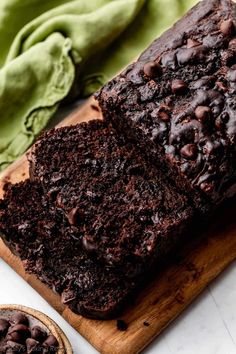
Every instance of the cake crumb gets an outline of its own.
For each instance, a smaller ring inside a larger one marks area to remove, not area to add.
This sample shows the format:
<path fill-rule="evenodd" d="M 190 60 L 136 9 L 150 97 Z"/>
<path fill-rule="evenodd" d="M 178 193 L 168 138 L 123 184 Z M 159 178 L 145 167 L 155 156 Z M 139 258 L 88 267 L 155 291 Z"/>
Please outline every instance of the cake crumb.
<path fill-rule="evenodd" d="M 147 327 L 150 326 L 150 323 L 146 321 L 145 322 L 144 320 L 143 325 Z"/>
<path fill-rule="evenodd" d="M 123 320 L 119 319 L 117 321 L 117 329 L 121 331 L 126 331 L 128 327 L 127 323 Z"/>
<path fill-rule="evenodd" d="M 94 110 L 99 112 L 99 107 L 94 104 L 91 104 L 91 108 Z"/>

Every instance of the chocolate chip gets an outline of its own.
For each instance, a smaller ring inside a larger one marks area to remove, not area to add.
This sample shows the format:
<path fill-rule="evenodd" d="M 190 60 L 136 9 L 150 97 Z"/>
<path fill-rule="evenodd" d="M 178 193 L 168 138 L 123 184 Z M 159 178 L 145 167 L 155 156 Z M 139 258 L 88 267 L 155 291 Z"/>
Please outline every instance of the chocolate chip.
<path fill-rule="evenodd" d="M 29 337 L 26 341 L 27 354 L 37 354 L 37 353 L 39 354 L 43 352 L 43 348 L 39 346 L 41 345 L 40 344 L 37 340 L 30 338 Z"/>
<path fill-rule="evenodd" d="M 215 34 L 210 34 L 204 37 L 203 40 L 203 45 L 204 45 L 208 48 L 215 48 L 222 47 L 223 44 L 225 39 L 223 33 L 219 33 Z"/>
<path fill-rule="evenodd" d="M 123 320 L 119 319 L 117 321 L 117 329 L 121 331 L 126 331 L 128 327 L 127 323 Z"/>
<path fill-rule="evenodd" d="M 199 45 L 201 45 L 201 43 L 196 40 L 189 38 L 187 41 L 187 46 L 186 44 L 187 48 L 191 48 L 195 47 Z"/>
<path fill-rule="evenodd" d="M 166 97 L 164 103 L 163 102 L 162 107 L 166 109 L 170 109 L 170 106 L 172 106 L 173 100 L 170 96 L 168 97 Z"/>
<path fill-rule="evenodd" d="M 77 225 L 79 220 L 79 209 L 77 207 L 73 208 L 67 215 L 67 218 L 70 224 L 70 225 L 74 226 L 72 225 Z"/>
<path fill-rule="evenodd" d="M 63 210 L 64 206 L 64 201 L 63 197 L 59 194 L 59 196 L 58 194 L 55 202 L 58 208 L 62 208 Z"/>
<path fill-rule="evenodd" d="M 215 121 L 215 126 L 217 130 L 219 130 L 223 129 L 224 125 L 220 117 L 217 117 Z"/>
<path fill-rule="evenodd" d="M 160 76 L 162 73 L 162 69 L 160 64 L 154 61 L 150 61 L 145 64 L 143 68 L 144 73 L 147 77 L 154 78 Z"/>
<path fill-rule="evenodd" d="M 39 326 L 34 326 L 31 330 L 31 337 L 35 340 L 41 342 L 43 342 L 47 336 L 47 335 L 46 331 Z"/>
<path fill-rule="evenodd" d="M 24 342 L 24 340 L 22 340 L 22 338 L 21 334 L 17 333 L 19 332 L 15 332 L 11 334 L 7 334 L 6 339 L 6 340 L 15 342 L 20 343 Z"/>
<path fill-rule="evenodd" d="M 0 337 L 0 353 L 11 354 L 21 353 L 28 354 L 37 354 L 56 353 L 58 349 L 58 343 L 56 338 L 52 335 L 48 335 L 44 329 L 39 326 L 35 326 L 30 329 L 29 326 L 29 320 L 27 316 L 20 312 L 15 312 L 11 315 L 9 320 L 4 319 L 0 319 L 0 331 L 2 328 L 2 334 L 6 337 L 2 340 Z M 10 327 L 11 323 L 13 325 Z"/>
<path fill-rule="evenodd" d="M 224 111 L 225 112 L 222 112 L 221 116 L 220 116 L 223 123 L 227 123 L 229 120 L 229 116 L 228 112 Z"/>
<path fill-rule="evenodd" d="M 22 324 L 17 324 L 10 328 L 9 330 L 6 338 L 7 340 L 19 343 L 24 344 L 26 339 L 30 337 L 31 335 L 30 331 L 28 327 Z"/>
<path fill-rule="evenodd" d="M 177 60 L 179 65 L 183 65 L 190 62 L 196 61 L 201 61 L 205 59 L 205 55 L 204 55 L 206 51 L 206 47 L 202 45 L 198 45 L 200 46 L 189 48 L 180 48 L 177 52 L 177 56 L 176 54 Z"/>
<path fill-rule="evenodd" d="M 159 111 L 158 114 L 158 118 L 163 121 L 166 122 L 170 120 L 170 118 L 167 112 L 163 111 Z"/>
<path fill-rule="evenodd" d="M 195 115 L 198 120 L 202 122 L 208 122 L 210 120 L 212 113 L 210 107 L 206 106 L 198 106 L 195 110 Z"/>
<path fill-rule="evenodd" d="M 6 320 L 4 319 L 0 319 L 0 338 L 6 334 L 9 327 L 10 327 L 10 323 Z"/>
<path fill-rule="evenodd" d="M 218 82 L 217 80 L 216 85 L 219 91 L 223 92 L 227 92 L 228 89 L 223 82 L 219 81 Z"/>
<path fill-rule="evenodd" d="M 186 82 L 180 79 L 176 79 L 172 81 L 171 88 L 173 93 L 176 94 L 182 94 L 186 92 L 188 87 L 186 83 L 184 83 Z"/>
<path fill-rule="evenodd" d="M 91 253 L 93 253 L 97 249 L 96 245 L 91 237 L 84 236 L 82 239 L 82 244 L 85 250 Z"/>
<path fill-rule="evenodd" d="M 217 169 L 216 166 L 210 165 L 209 167 L 208 165 L 208 170 L 211 174 L 212 173 L 216 172 Z"/>
<path fill-rule="evenodd" d="M 229 43 L 228 47 L 231 49 L 235 49 L 236 47 L 236 38 L 233 38 Z"/>
<path fill-rule="evenodd" d="M 59 344 L 55 336 L 53 335 L 49 335 L 45 341 L 43 342 L 43 346 L 48 347 L 56 348 L 60 345 Z"/>
<path fill-rule="evenodd" d="M 193 48 L 188 48 L 190 49 L 184 48 L 180 48 L 177 53 L 176 55 L 177 61 L 179 65 L 183 65 L 189 62 L 193 58 L 195 53 Z"/>
<path fill-rule="evenodd" d="M 65 291 L 67 290 L 63 291 L 62 296 L 61 294 L 62 303 L 65 304 L 69 304 L 73 302 L 76 298 L 76 293 L 75 295 L 74 291 L 70 290 Z"/>
<path fill-rule="evenodd" d="M 195 90 L 199 89 L 208 88 L 212 87 L 214 82 L 215 82 L 215 77 L 213 76 L 204 76 L 202 78 L 192 82 L 191 84 L 191 88 Z M 205 91 L 201 91 L 201 95 L 202 97 L 202 92 L 204 92 L 204 95 L 206 95 Z"/>
<path fill-rule="evenodd" d="M 52 202 L 55 202 L 58 194 L 59 193 L 59 189 L 57 188 L 53 188 L 49 190 L 47 194 L 46 194 L 48 199 Z"/>
<path fill-rule="evenodd" d="M 226 20 L 225 20 L 221 22 L 220 26 L 220 30 L 224 35 L 229 36 L 233 34 L 235 30 L 235 27 L 233 21 L 230 19 Z"/>
<path fill-rule="evenodd" d="M 28 318 L 22 313 L 18 312 L 14 313 L 10 318 L 10 322 L 15 325 L 18 324 L 22 324 L 28 326 L 29 324 Z"/>
<path fill-rule="evenodd" d="M 212 183 L 208 182 L 202 182 L 200 186 L 201 190 L 202 190 L 206 193 L 208 193 L 212 192 L 213 188 L 214 188 Z"/>
<path fill-rule="evenodd" d="M 164 67 L 170 67 L 168 68 L 175 69 L 176 67 L 176 53 L 174 50 L 173 52 L 169 52 L 163 55 L 161 59 L 161 62 Z"/>
<path fill-rule="evenodd" d="M 154 224 L 158 224 L 160 222 L 160 218 L 158 212 L 154 214 L 151 218 Z"/>
<path fill-rule="evenodd" d="M 231 82 L 236 82 L 236 65 L 234 65 L 230 70 L 229 68 L 227 75 L 227 79 Z"/>
<path fill-rule="evenodd" d="M 181 156 L 185 158 L 186 159 L 191 160 L 195 160 L 197 156 L 198 152 L 198 149 L 196 145 L 194 144 L 188 144 L 184 146 L 183 146 L 180 151 Z"/>

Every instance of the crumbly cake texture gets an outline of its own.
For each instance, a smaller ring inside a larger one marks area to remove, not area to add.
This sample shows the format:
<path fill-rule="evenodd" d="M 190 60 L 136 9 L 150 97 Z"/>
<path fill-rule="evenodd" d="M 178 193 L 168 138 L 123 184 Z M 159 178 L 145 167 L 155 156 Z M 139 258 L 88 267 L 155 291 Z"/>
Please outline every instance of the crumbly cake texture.
<path fill-rule="evenodd" d="M 36 144 L 30 157 L 31 165 L 30 169 L 31 179 L 42 182 L 45 195 L 55 206 L 63 212 L 65 218 L 75 231 L 74 236 L 88 254 L 111 266 L 121 267 L 131 277 L 149 267 L 151 263 L 163 256 L 176 244 L 188 228 L 192 220 L 194 212 L 188 202 L 187 197 L 181 194 L 159 174 L 156 168 L 149 166 L 141 155 L 137 152 L 134 144 L 127 143 L 124 137 L 118 135 L 114 129 L 107 123 L 99 120 L 88 122 L 72 127 L 65 127 L 46 133 Z"/>
<path fill-rule="evenodd" d="M 135 140 L 140 149 L 145 152 L 151 162 L 156 163 L 169 178 L 176 183 L 181 190 L 191 193 L 196 207 L 204 211 L 219 203 L 223 199 L 236 193 L 236 154 L 235 150 L 236 132 L 236 4 L 230 0 L 204 0 L 194 7 L 178 22 L 158 39 L 154 41 L 138 60 L 129 66 L 120 74 L 103 87 L 96 96 L 106 119 L 130 138 Z"/>
<path fill-rule="evenodd" d="M 6 191 L 4 200 L 0 201 L 0 231 L 4 241 L 15 254 L 20 257 L 27 272 L 36 274 L 39 279 L 61 295 L 63 303 L 67 305 L 75 312 L 91 318 L 104 319 L 110 318 L 117 314 L 137 286 L 141 282 L 140 278 L 133 280 L 120 272 L 105 266 L 100 266 L 97 261 L 92 260 L 81 247 L 80 243 L 73 236 L 73 228 L 70 224 L 65 222 L 59 212 L 55 213 L 44 198 L 41 186 L 35 182 L 31 184 L 28 180 L 16 185 L 9 185 Z"/>

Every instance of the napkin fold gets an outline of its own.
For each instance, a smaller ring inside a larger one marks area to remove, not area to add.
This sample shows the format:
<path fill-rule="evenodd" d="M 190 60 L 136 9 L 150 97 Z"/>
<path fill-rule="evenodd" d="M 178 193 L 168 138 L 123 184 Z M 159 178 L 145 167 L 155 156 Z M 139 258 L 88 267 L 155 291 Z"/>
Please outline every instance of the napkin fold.
<path fill-rule="evenodd" d="M 191 0 L 186 1 L 178 0 L 78 0 L 74 1 L 58 0 L 1 0 L 0 5 L 0 117 L 0 171 L 22 154 L 33 142 L 35 138 L 46 125 L 58 108 L 59 104 L 67 97 L 75 93 L 81 96 L 89 95 L 133 59 L 161 32 L 178 18 L 189 7 L 197 1 Z"/>

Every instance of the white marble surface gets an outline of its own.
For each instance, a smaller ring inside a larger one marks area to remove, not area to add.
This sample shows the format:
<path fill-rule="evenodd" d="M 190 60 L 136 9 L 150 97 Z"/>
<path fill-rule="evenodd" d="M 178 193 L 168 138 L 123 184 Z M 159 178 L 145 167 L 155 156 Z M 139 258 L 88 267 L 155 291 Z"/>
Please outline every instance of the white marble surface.
<path fill-rule="evenodd" d="M 188 309 L 163 332 L 143 353 L 147 354 L 236 354 L 236 261 L 229 268 L 190 305 Z M 42 311 L 55 320 L 65 332 L 72 344 L 75 354 L 96 354 L 97 352 L 39 295 L 8 266 L 0 258 L 0 304 L 14 303 L 29 306 Z"/>

